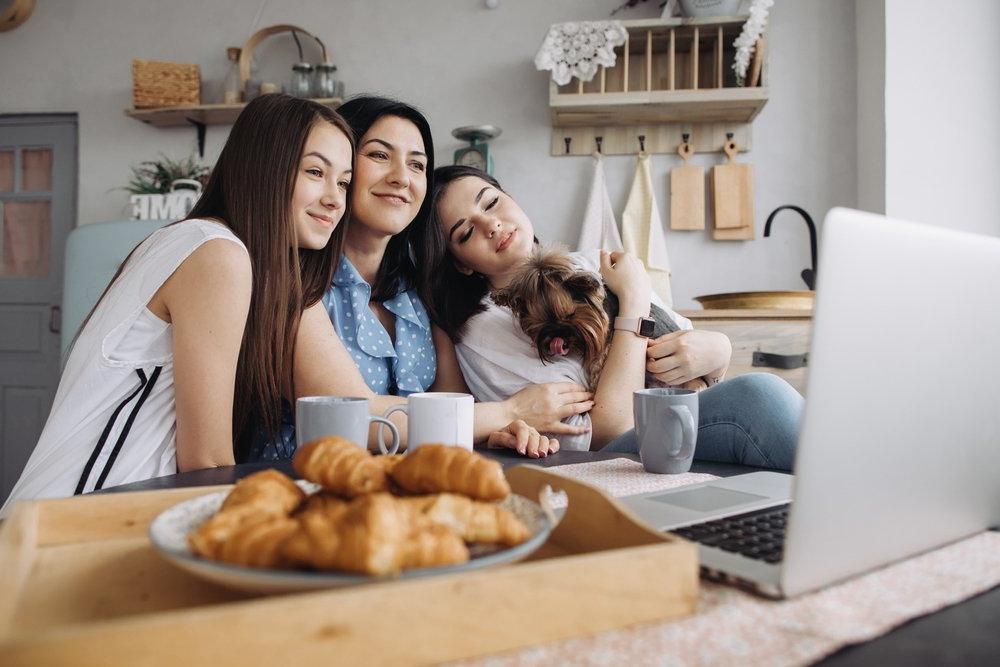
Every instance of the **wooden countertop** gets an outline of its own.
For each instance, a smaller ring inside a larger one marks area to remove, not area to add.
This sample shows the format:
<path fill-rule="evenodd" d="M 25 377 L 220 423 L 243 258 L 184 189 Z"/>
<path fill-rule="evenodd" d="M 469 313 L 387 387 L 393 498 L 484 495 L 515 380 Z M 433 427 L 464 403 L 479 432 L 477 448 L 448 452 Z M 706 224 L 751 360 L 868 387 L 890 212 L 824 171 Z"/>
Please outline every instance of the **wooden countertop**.
<path fill-rule="evenodd" d="M 812 309 L 698 309 L 694 310 L 684 310 L 676 311 L 681 315 L 692 320 L 720 320 L 745 319 L 784 320 L 794 319 L 798 320 L 805 319 L 811 319 L 813 313 Z"/>

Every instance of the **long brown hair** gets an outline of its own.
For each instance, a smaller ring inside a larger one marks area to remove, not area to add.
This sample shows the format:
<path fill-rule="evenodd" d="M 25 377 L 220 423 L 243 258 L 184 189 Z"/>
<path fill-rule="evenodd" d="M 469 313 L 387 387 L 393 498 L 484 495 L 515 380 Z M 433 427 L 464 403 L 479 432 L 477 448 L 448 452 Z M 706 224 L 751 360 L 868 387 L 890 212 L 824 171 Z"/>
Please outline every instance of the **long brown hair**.
<path fill-rule="evenodd" d="M 281 400 L 285 390 L 293 393 L 294 344 L 302 311 L 319 300 L 330 284 L 341 253 L 349 214 L 346 209 L 326 248 L 318 250 L 300 249 L 291 215 L 291 203 L 301 157 L 309 133 L 317 123 L 328 122 L 345 134 L 354 150 L 353 132 L 339 114 L 316 102 L 280 94 L 269 94 L 253 99 L 238 116 L 203 194 L 187 217 L 192 218 L 217 218 L 229 227 L 246 245 L 252 263 L 252 295 L 236 373 L 233 412 L 234 455 L 237 462 L 246 461 L 256 428 L 261 428 L 273 439 L 281 425 Z"/>

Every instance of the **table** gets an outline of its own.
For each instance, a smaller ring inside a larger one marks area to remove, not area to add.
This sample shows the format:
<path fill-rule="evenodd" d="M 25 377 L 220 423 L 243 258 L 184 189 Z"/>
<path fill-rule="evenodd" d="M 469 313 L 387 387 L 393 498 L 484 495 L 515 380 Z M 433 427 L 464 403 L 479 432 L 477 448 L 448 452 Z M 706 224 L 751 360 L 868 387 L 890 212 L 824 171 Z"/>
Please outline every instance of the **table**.
<path fill-rule="evenodd" d="M 909 622 L 889 633 L 872 641 L 844 648 L 818 663 L 825 667 L 841 667 L 867 665 L 914 667 L 922 666 L 1000 664 L 1000 586 L 989 591 L 936 613 Z M 104 493 L 230 484 L 243 477 L 266 468 L 275 468 L 294 476 L 290 461 L 245 464 L 187 472 L 109 488 Z M 507 466 L 529 463 L 546 467 L 605 460 L 622 457 L 638 460 L 636 455 L 582 451 L 562 451 L 542 459 L 527 459 L 510 450 L 476 449 L 480 453 Z M 691 472 L 707 473 L 723 477 L 752 472 L 759 469 L 742 466 L 695 461 Z"/>

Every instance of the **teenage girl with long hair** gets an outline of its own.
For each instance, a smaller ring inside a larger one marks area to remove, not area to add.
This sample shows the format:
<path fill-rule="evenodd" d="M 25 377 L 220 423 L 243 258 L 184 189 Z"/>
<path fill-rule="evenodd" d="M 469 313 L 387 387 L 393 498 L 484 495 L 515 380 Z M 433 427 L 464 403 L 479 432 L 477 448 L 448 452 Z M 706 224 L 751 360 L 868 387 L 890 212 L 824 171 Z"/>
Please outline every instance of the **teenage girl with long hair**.
<path fill-rule="evenodd" d="M 246 458 L 252 434 L 262 425 L 265 431 L 278 432 L 280 397 L 293 395 L 294 343 L 302 311 L 319 300 L 330 282 L 344 233 L 338 225 L 347 208 L 347 193 L 353 171 L 353 133 L 338 114 L 316 103 L 283 95 L 267 95 L 250 102 L 236 121 L 205 191 L 186 220 L 158 229 L 131 252 L 84 323 L 73 345 L 44 431 L 6 505 L 17 499 L 67 496 L 167 474 L 234 463 Z"/>

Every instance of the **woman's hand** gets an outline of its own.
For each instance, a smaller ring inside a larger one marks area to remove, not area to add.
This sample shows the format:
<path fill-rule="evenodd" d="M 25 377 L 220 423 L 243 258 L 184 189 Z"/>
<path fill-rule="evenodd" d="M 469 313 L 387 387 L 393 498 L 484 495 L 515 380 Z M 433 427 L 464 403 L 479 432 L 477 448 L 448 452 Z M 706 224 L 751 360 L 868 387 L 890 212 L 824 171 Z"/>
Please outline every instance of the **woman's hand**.
<path fill-rule="evenodd" d="M 654 375 L 660 381 L 668 385 L 680 385 L 702 376 L 714 376 L 727 368 L 732 352 L 731 344 L 727 336 L 723 333 L 700 330 L 684 330 L 666 334 L 648 343 L 646 370 Z"/>
<path fill-rule="evenodd" d="M 594 406 L 593 395 L 585 386 L 570 382 L 550 383 L 529 385 L 506 400 L 507 412 L 512 418 L 520 420 L 542 432 L 571 435 L 579 435 L 589 431 L 589 426 L 574 426 L 561 422 L 567 417 L 588 412 Z"/>
<path fill-rule="evenodd" d="M 651 289 L 649 277 L 640 261 L 633 255 L 623 252 L 608 252 L 602 250 L 600 258 L 600 272 L 607 285 L 619 300 L 619 315 L 625 317 L 648 316 L 650 311 Z"/>
<path fill-rule="evenodd" d="M 559 452 L 559 445 L 557 440 L 541 434 L 522 420 L 515 420 L 509 424 L 502 430 L 491 433 L 488 440 L 488 446 L 497 448 L 504 447 L 514 449 L 520 454 L 535 458 L 545 457 L 551 453 Z"/>

